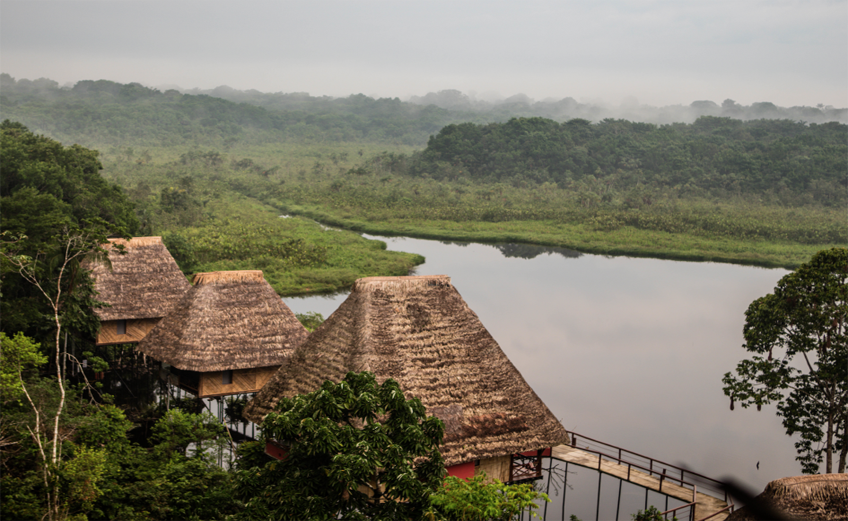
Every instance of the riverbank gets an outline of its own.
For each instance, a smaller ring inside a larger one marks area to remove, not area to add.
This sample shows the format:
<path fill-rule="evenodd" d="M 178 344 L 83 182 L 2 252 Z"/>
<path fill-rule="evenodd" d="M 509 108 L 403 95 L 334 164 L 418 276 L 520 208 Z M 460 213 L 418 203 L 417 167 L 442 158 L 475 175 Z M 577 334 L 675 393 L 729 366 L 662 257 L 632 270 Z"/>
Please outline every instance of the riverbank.
<path fill-rule="evenodd" d="M 698 262 L 715 262 L 764 267 L 792 269 L 805 262 L 816 252 L 838 244 L 807 245 L 788 242 L 708 237 L 652 230 L 644 230 L 626 226 L 607 231 L 594 229 L 587 224 L 571 224 L 549 221 L 515 221 L 497 222 L 397 219 L 374 221 L 332 212 L 323 207 L 302 205 L 285 205 L 285 212 L 313 219 L 326 225 L 357 232 L 383 236 L 404 236 L 425 239 L 488 243 L 522 243 L 564 248 L 591 254 L 652 258 Z"/>

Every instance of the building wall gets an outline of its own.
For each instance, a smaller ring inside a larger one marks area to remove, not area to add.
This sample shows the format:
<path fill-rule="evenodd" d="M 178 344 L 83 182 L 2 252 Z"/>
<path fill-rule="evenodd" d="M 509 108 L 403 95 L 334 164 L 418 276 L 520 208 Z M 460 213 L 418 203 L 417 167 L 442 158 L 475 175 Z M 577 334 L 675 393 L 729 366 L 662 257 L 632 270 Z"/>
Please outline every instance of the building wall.
<path fill-rule="evenodd" d="M 223 377 L 223 371 L 201 373 L 198 393 L 201 398 L 243 393 L 249 393 L 258 392 L 273 375 L 280 366 L 269 367 L 234 370 L 232 372 L 232 383 L 228 384 L 222 383 Z"/>
<path fill-rule="evenodd" d="M 475 476 L 485 472 L 488 481 L 492 481 L 496 478 L 502 482 L 508 482 L 510 479 L 510 471 L 512 459 L 512 455 L 508 455 L 498 457 L 480 460 L 475 469 Z"/>
<path fill-rule="evenodd" d="M 126 330 L 125 334 L 117 334 L 119 321 L 102 321 L 97 340 L 97 345 L 106 345 L 128 343 L 136 343 L 140 341 L 157 325 L 161 318 L 154 318 L 150 319 L 140 319 L 126 320 Z"/>

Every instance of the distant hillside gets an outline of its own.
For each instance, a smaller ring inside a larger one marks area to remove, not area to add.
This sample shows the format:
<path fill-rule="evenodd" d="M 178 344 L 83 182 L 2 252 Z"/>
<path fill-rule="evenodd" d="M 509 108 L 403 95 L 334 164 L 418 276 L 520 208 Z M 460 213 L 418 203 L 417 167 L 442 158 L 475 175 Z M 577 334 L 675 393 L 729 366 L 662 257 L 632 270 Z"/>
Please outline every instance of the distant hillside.
<path fill-rule="evenodd" d="M 207 95 L 235 102 L 252 104 L 273 110 L 300 110 L 312 112 L 338 111 L 355 113 L 365 105 L 364 99 L 378 105 L 409 105 L 443 109 L 449 112 L 452 122 L 503 122 L 515 117 L 543 117 L 560 121 L 578 118 L 596 122 L 609 118 L 656 124 L 690 123 L 703 116 L 728 117 L 745 121 L 761 119 L 786 119 L 811 123 L 841 122 L 848 123 L 848 108 L 821 106 L 780 107 L 770 102 L 758 102 L 745 107 L 728 98 L 720 104 L 706 100 L 694 101 L 689 106 L 673 105 L 661 107 L 634 104 L 615 107 L 579 102 L 569 97 L 558 100 L 535 101 L 522 93 L 499 101 L 488 101 L 476 99 L 457 90 L 445 90 L 423 96 L 413 96 L 406 104 L 396 99 L 373 100 L 361 94 L 345 98 L 313 97 L 305 93 L 263 93 L 254 90 L 242 91 L 223 86 L 208 90 L 193 89 L 182 92 L 199 95 Z M 414 113 L 414 107 L 405 109 Z"/>
<path fill-rule="evenodd" d="M 656 107 L 635 103 L 614 107 L 595 104 L 580 103 L 570 97 L 559 100 L 535 101 L 522 94 L 517 95 L 495 102 L 475 99 L 456 90 L 446 90 L 412 98 L 409 102 L 421 105 L 432 105 L 446 109 L 471 113 L 495 115 L 496 119 L 505 120 L 511 117 L 544 117 L 560 121 L 576 118 L 599 122 L 605 119 L 623 119 L 628 121 L 659 124 L 682 123 L 691 123 L 703 116 L 728 117 L 745 121 L 763 119 L 785 119 L 810 123 L 842 122 L 848 124 L 848 109 L 820 105 L 816 107 L 803 106 L 784 108 L 769 102 L 758 102 L 745 107 L 728 98 L 720 104 L 706 100 L 695 101 L 688 105 L 675 105 Z"/>
<path fill-rule="evenodd" d="M 281 95 L 258 101 L 250 94 L 230 96 L 234 101 L 204 94 L 184 94 L 174 90 L 161 91 L 134 83 L 122 84 L 105 80 L 79 82 L 71 88 L 60 88 L 57 82 L 47 79 L 17 81 L 6 73 L 0 76 L 0 117 L 19 121 L 34 131 L 65 142 L 77 142 L 85 145 L 126 144 L 146 146 L 192 144 L 216 146 L 244 143 L 257 144 L 282 141 L 395 143 L 423 146 L 429 137 L 447 124 L 469 120 L 464 116 L 433 106 L 424 107 L 391 99 L 373 99 L 361 94 L 342 99 L 314 98 L 297 94 Z M 236 98 L 244 98 L 251 102 L 241 102 Z"/>
<path fill-rule="evenodd" d="M 480 124 L 504 122 L 514 117 L 544 117 L 560 121 L 580 118 L 596 122 L 612 117 L 651 123 L 691 122 L 703 115 L 729 117 L 737 119 L 787 119 L 809 123 L 848 122 L 848 109 L 803 107 L 781 108 L 769 103 L 756 103 L 746 108 L 727 99 L 721 106 L 707 101 L 694 102 L 688 107 L 634 107 L 626 111 L 579 103 L 572 99 L 534 102 L 521 94 L 497 103 L 477 101 L 457 91 L 443 91 L 405 102 L 395 98 L 376 99 L 360 94 L 341 98 L 317 97 L 302 93 L 262 93 L 254 90 L 240 91 L 226 87 L 203 91 L 158 90 L 135 83 L 123 84 L 105 80 L 79 82 L 71 88 L 61 87 L 53 79 L 16 80 L 4 72 L 0 77 L 0 118 L 20 121 L 32 130 L 66 143 L 76 142 L 88 146 L 118 145 L 149 146 L 193 145 L 227 147 L 237 144 L 259 144 L 281 142 L 309 142 L 389 143 L 424 147 L 429 139 L 447 125 L 466 122 Z"/>

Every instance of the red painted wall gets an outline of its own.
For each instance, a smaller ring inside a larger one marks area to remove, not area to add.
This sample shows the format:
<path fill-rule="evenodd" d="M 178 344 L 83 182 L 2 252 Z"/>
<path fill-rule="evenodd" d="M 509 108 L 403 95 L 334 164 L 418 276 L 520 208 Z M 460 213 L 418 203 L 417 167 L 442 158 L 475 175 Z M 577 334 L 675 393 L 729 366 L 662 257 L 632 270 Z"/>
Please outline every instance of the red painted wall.
<path fill-rule="evenodd" d="M 449 476 L 454 476 L 458 478 L 466 480 L 474 476 L 475 470 L 475 463 L 476 462 L 472 461 L 464 463 L 448 467 L 447 466 L 447 471 Z"/>
<path fill-rule="evenodd" d="M 270 441 L 266 442 L 265 453 L 270 456 L 278 460 L 282 460 L 286 459 L 287 455 L 287 451 L 282 447 Z"/>
<path fill-rule="evenodd" d="M 521 453 L 522 455 L 527 456 L 534 456 L 538 455 L 536 450 L 532 450 L 530 451 L 526 451 Z M 550 457 L 551 455 L 551 448 L 544 448 L 543 451 L 542 456 Z"/>

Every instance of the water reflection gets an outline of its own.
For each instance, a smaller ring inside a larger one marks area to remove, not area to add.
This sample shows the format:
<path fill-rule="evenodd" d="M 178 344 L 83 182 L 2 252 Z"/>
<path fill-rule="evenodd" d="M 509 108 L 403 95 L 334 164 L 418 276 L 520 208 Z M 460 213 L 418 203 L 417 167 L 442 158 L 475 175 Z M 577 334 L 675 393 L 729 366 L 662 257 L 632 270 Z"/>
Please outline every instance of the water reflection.
<path fill-rule="evenodd" d="M 746 355 L 741 347 L 745 308 L 755 299 L 769 293 L 786 271 L 732 265 L 590 255 L 572 256 L 564 252 L 527 249 L 522 245 L 447 244 L 436 241 L 380 237 L 390 249 L 423 254 L 428 261 L 415 271 L 419 275 L 446 274 L 522 374 L 566 428 L 716 478 L 732 476 L 761 490 L 768 481 L 800 473 L 792 440 L 786 436 L 773 408 L 729 412 L 729 402 L 721 391 L 721 377 Z M 323 297 L 284 299 L 295 312 L 317 311 L 328 317 L 347 295 Z"/>
<path fill-rule="evenodd" d="M 500 251 L 503 256 L 507 258 L 515 258 L 532 259 L 544 254 L 551 254 L 560 255 L 566 258 L 578 258 L 584 254 L 577 251 L 562 248 L 519 243 L 498 243 L 488 245 Z M 475 243 L 455 241 L 439 241 L 440 244 L 451 246 L 466 247 Z"/>
<path fill-rule="evenodd" d="M 559 255 L 566 258 L 578 258 L 584 254 L 576 251 L 563 248 L 542 246 L 526 244 L 509 243 L 507 244 L 498 244 L 493 246 L 500 251 L 505 258 L 514 258 L 533 259 L 543 254 Z"/>

